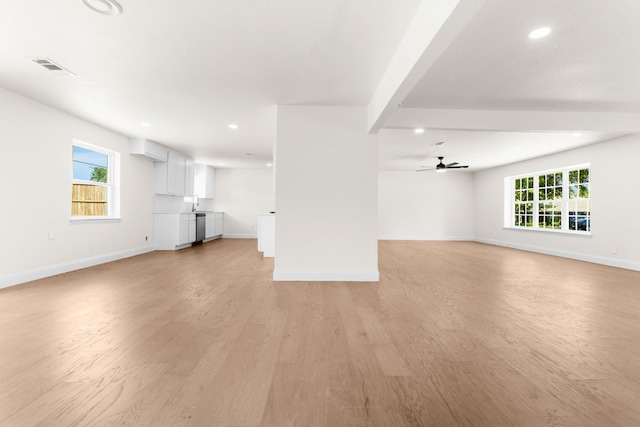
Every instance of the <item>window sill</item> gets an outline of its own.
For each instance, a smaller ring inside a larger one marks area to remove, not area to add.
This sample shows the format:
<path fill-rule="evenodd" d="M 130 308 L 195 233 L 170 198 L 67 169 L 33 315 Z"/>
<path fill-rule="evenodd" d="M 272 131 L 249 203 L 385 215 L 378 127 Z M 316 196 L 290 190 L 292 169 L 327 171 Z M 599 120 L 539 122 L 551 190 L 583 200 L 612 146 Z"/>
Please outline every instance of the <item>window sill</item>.
<path fill-rule="evenodd" d="M 118 222 L 123 218 L 119 217 L 98 217 L 84 216 L 82 217 L 79 216 L 75 217 L 71 217 L 70 220 L 71 223 L 78 223 L 99 222 Z"/>
<path fill-rule="evenodd" d="M 579 237 L 592 237 L 592 232 L 563 230 L 551 229 L 529 228 L 520 227 L 504 226 L 503 227 L 504 230 L 510 230 L 530 232 L 538 232 L 545 233 L 558 234 L 569 235 Z"/>

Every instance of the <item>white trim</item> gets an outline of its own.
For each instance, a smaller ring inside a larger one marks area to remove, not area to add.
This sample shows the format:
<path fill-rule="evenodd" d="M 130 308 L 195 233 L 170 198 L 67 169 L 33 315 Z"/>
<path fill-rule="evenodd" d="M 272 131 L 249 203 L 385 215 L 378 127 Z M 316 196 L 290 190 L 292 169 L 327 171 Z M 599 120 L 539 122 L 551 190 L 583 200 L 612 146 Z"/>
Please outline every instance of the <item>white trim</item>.
<path fill-rule="evenodd" d="M 226 233 L 222 235 L 224 238 L 239 239 L 257 239 L 259 235 L 255 234 L 226 234 Z"/>
<path fill-rule="evenodd" d="M 72 184 L 91 185 L 101 186 L 107 188 L 107 215 L 103 216 L 89 217 L 84 216 L 70 217 L 81 221 L 85 221 L 90 218 L 97 220 L 102 220 L 121 219 L 120 200 L 121 183 L 120 178 L 120 153 L 115 151 L 74 139 L 72 143 L 72 156 L 71 160 L 72 168 L 71 178 Z M 83 180 L 74 178 L 73 173 L 73 166 L 74 158 L 73 147 L 77 147 L 102 154 L 107 156 L 107 182 L 103 183 Z"/>
<path fill-rule="evenodd" d="M 379 270 L 274 270 L 273 277 L 273 281 L 338 281 L 361 282 L 379 282 Z"/>
<path fill-rule="evenodd" d="M 418 241 L 473 241 L 475 237 L 469 236 L 437 236 L 415 235 L 408 236 L 406 235 L 380 235 L 377 240 L 395 240 Z"/>
<path fill-rule="evenodd" d="M 475 238 L 474 241 L 488 244 L 544 254 L 604 265 L 638 271 L 640 271 L 640 262 L 585 254 L 581 253 L 546 248 L 507 242 L 482 238 Z"/>
<path fill-rule="evenodd" d="M 583 237 L 591 237 L 592 235 L 591 231 L 566 230 L 558 229 L 539 228 L 519 227 L 512 226 L 504 226 L 502 230 L 511 230 L 529 232 L 537 232 L 548 233 L 569 235 Z"/>
<path fill-rule="evenodd" d="M 139 255 L 154 251 L 152 246 L 107 254 L 83 259 L 66 263 L 49 266 L 21 272 L 0 276 L 0 289 L 39 279 L 93 266 Z"/>
<path fill-rule="evenodd" d="M 122 217 L 97 216 L 78 216 L 74 217 L 70 217 L 70 223 L 79 222 L 77 223 L 86 222 L 118 222 L 122 220 Z"/>

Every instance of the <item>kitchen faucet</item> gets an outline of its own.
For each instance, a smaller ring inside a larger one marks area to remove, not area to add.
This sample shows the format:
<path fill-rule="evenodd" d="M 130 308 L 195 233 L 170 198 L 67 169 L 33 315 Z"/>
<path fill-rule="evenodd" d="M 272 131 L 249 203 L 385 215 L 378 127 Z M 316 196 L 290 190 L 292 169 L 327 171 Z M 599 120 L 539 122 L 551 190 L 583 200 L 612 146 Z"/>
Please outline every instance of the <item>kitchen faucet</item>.
<path fill-rule="evenodd" d="M 199 199 L 197 194 L 194 194 L 192 200 L 192 212 L 195 212 L 197 207 L 198 205 L 199 207 Z"/>

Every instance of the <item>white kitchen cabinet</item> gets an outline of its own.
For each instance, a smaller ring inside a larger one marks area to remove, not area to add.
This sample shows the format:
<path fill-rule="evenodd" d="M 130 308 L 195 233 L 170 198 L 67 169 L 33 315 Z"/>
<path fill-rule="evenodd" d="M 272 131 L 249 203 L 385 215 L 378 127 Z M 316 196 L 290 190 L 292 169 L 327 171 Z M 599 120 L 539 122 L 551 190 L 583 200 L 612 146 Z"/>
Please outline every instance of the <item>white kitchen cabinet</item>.
<path fill-rule="evenodd" d="M 275 214 L 270 214 L 266 215 L 258 215 L 258 251 L 263 252 L 263 257 L 274 257 L 275 253 Z"/>
<path fill-rule="evenodd" d="M 185 167 L 186 157 L 181 154 L 174 151 L 169 151 L 168 155 L 167 180 L 167 190 L 168 194 L 181 195 L 185 195 L 185 175 L 186 177 Z"/>
<path fill-rule="evenodd" d="M 216 212 L 215 215 L 215 228 L 216 236 L 221 236 L 223 235 L 224 227 L 224 213 Z"/>
<path fill-rule="evenodd" d="M 215 218 L 215 214 L 212 212 L 207 212 L 206 214 L 205 225 L 205 239 L 209 239 L 215 237 L 216 235 Z"/>
<path fill-rule="evenodd" d="M 194 194 L 193 186 L 194 176 L 194 162 L 180 153 L 169 149 L 167 155 L 167 159 L 166 163 L 155 162 L 155 194 L 162 194 L 180 196 L 189 196 Z"/>
<path fill-rule="evenodd" d="M 195 164 L 195 173 L 194 194 L 196 194 L 202 199 L 214 199 L 215 170 L 213 167 L 207 165 L 201 164 Z"/>
<path fill-rule="evenodd" d="M 223 232 L 224 220 L 224 212 L 207 212 L 205 222 L 205 239 L 212 239 L 218 237 L 222 237 Z"/>
<path fill-rule="evenodd" d="M 180 214 L 180 239 L 179 244 L 182 245 L 194 242 L 196 239 L 196 221 L 195 214 L 186 214 L 182 213 L 184 214 Z"/>
<path fill-rule="evenodd" d="M 159 250 L 171 250 L 180 249 L 188 246 L 195 241 L 196 235 L 196 221 L 194 213 L 156 213 L 154 216 L 154 249 Z"/>
<path fill-rule="evenodd" d="M 189 214 L 188 228 L 189 242 L 190 243 L 195 242 L 196 240 L 197 227 L 195 214 Z"/>
<path fill-rule="evenodd" d="M 155 163 L 155 194 L 163 194 L 184 196 L 185 192 L 185 167 L 186 157 L 179 153 L 169 149 L 166 163 Z"/>
<path fill-rule="evenodd" d="M 144 157 L 157 162 L 167 162 L 168 149 L 154 141 L 141 138 L 130 138 L 129 143 L 130 149 L 130 153 L 139 156 Z"/>
<path fill-rule="evenodd" d="M 191 196 L 195 194 L 194 190 L 194 186 L 195 166 L 193 159 L 185 158 L 185 183 L 184 188 L 185 186 L 184 195 L 187 196 Z"/>

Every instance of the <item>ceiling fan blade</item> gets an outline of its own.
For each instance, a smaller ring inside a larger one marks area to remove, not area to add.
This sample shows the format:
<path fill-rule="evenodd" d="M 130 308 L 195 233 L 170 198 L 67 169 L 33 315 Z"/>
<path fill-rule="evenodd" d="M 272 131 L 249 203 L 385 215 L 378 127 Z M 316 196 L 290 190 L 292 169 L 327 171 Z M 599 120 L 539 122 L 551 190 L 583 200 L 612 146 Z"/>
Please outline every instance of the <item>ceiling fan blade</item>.
<path fill-rule="evenodd" d="M 446 165 L 448 166 L 445 168 L 450 169 L 466 168 L 470 167 L 468 165 L 454 166 L 450 166 Z"/>
<path fill-rule="evenodd" d="M 417 172 L 419 172 L 433 170 L 436 168 L 427 168 L 423 169 L 419 169 L 415 171 Z"/>
<path fill-rule="evenodd" d="M 459 164 L 457 163 L 459 162 L 452 162 L 454 163 L 450 163 L 445 166 L 447 167 L 452 167 Z"/>

